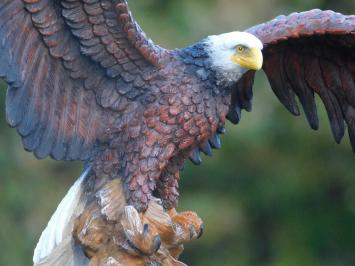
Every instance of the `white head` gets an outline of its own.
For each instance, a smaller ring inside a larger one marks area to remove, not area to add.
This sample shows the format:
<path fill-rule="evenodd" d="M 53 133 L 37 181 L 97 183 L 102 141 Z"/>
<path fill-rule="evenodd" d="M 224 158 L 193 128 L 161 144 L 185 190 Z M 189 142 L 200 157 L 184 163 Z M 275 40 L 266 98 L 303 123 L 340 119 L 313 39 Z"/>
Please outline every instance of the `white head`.
<path fill-rule="evenodd" d="M 238 80 L 247 70 L 260 70 L 262 66 L 263 62 L 262 52 L 263 46 L 262 42 L 252 34 L 245 32 L 232 32 L 219 35 L 210 36 L 207 38 L 208 52 L 209 52 L 213 67 L 215 68 L 219 75 L 223 76 L 226 80 L 234 81 Z"/>

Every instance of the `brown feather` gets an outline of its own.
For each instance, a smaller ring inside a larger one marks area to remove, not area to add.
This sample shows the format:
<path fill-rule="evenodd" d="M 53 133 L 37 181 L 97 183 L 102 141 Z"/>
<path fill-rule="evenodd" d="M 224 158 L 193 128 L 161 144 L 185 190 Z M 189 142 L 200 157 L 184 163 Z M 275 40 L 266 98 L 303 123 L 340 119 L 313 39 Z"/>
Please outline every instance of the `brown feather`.
<path fill-rule="evenodd" d="M 264 44 L 264 64 L 263 68 L 270 82 L 272 88 L 279 99 L 292 113 L 299 114 L 293 94 L 298 96 L 311 126 L 314 130 L 318 128 L 318 120 L 314 98 L 314 93 L 318 94 L 322 100 L 326 108 L 335 140 L 339 143 L 343 137 L 345 129 L 343 120 L 347 123 L 352 145 L 355 152 L 354 125 L 355 115 L 351 106 L 355 106 L 355 88 L 354 84 L 355 76 L 355 56 L 354 52 L 355 38 L 355 16 L 347 16 L 330 11 L 312 10 L 301 13 L 294 13 L 288 16 L 280 16 L 270 21 L 247 30 L 259 38 Z"/>

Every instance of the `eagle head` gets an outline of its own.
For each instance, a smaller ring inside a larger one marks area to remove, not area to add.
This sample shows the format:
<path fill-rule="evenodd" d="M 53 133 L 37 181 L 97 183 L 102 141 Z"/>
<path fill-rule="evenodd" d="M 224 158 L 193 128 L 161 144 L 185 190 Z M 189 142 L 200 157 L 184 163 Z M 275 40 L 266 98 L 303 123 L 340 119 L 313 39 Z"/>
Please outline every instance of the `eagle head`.
<path fill-rule="evenodd" d="M 263 44 L 258 38 L 251 34 L 246 32 L 232 32 L 219 35 L 209 36 L 206 40 L 207 48 L 211 62 L 213 68 L 221 77 L 230 81 L 237 81 L 247 70 L 259 70 L 262 68 L 263 60 L 262 50 L 263 48 Z"/>

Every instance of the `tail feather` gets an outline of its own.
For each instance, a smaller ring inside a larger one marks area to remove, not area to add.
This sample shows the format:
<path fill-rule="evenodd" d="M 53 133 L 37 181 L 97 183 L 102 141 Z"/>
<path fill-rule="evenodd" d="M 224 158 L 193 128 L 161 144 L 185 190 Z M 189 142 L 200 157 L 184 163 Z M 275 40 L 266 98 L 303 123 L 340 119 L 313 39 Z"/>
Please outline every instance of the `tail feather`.
<path fill-rule="evenodd" d="M 39 262 L 34 265 L 36 266 L 91 266 L 91 264 L 87 257 L 84 254 L 80 246 L 78 246 L 74 241 L 70 234 L 64 239 L 62 241 L 58 246 L 56 246 L 50 254 Z"/>
<path fill-rule="evenodd" d="M 83 192 L 82 185 L 90 169 L 88 167 L 70 189 L 60 204 L 48 223 L 48 225 L 42 233 L 34 252 L 33 261 L 35 266 L 52 265 L 61 265 L 74 266 L 78 265 L 82 266 L 85 257 L 82 251 L 75 246 L 71 234 L 75 218 L 81 214 L 85 206 L 85 199 L 83 196 Z M 75 261 L 81 261 L 80 264 L 76 264 Z"/>

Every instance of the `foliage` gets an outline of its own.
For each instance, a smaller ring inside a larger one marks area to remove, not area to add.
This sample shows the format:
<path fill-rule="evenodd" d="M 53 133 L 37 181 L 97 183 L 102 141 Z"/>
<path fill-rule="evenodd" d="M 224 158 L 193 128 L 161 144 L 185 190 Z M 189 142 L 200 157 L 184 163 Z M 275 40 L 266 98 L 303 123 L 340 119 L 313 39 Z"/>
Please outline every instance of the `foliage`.
<path fill-rule="evenodd" d="M 244 113 L 240 125 L 233 127 L 228 124 L 227 133 L 223 138 L 223 149 L 215 152 L 214 159 L 205 158 L 202 166 L 196 167 L 188 162 L 182 176 L 180 210 L 192 209 L 201 215 L 205 222 L 205 233 L 201 240 L 188 246 L 182 259 L 190 265 L 330 265 L 355 265 L 355 159 L 347 140 L 338 147 L 332 140 L 325 112 L 318 103 L 322 128 L 316 133 L 309 129 L 304 117 L 292 118 L 278 102 L 272 93 L 263 74 L 259 74 L 255 90 L 254 109 L 252 113 Z M 4 110 L 5 88 L 1 86 L 0 97 L 0 265 L 30 265 L 34 246 L 51 214 L 74 180 L 80 174 L 81 164 L 54 162 L 49 159 L 38 161 L 30 154 L 23 151 L 20 139 L 13 130 L 6 126 Z M 208 35 L 246 28 L 269 19 L 279 14 L 319 7 L 323 9 L 330 8 L 346 13 L 355 13 L 355 2 L 346 0 L 273 0 L 269 1 L 257 0 L 242 1 L 238 0 L 130 0 L 135 15 L 142 26 L 153 39 L 165 47 L 182 47 Z"/>

